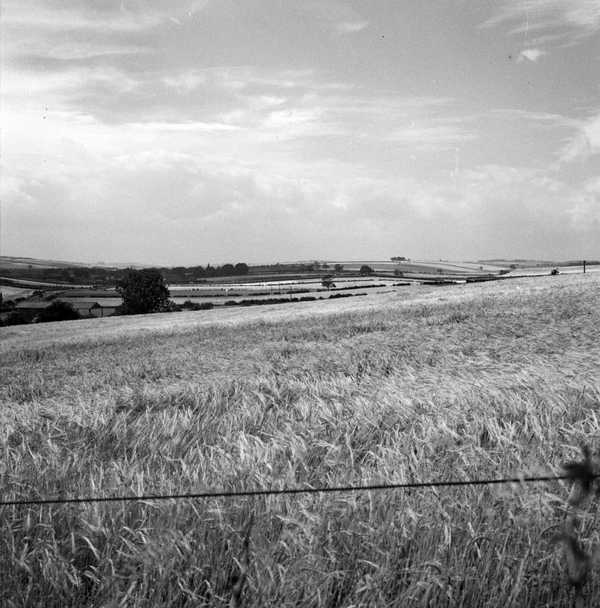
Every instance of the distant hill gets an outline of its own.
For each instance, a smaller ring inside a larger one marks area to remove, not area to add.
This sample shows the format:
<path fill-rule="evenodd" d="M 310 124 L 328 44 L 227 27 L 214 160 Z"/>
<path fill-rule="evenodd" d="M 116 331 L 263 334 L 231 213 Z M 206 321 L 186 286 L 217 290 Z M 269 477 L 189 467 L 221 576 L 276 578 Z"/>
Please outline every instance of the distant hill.
<path fill-rule="evenodd" d="M 78 267 L 87 268 L 91 267 L 112 269 L 121 268 L 142 268 L 150 266 L 134 263 L 107 263 L 103 262 L 87 263 L 58 260 L 51 260 L 25 257 L 7 256 L 0 256 L 0 270 L 7 269 L 39 269 L 62 268 L 74 268 Z"/>
<path fill-rule="evenodd" d="M 48 260 L 26 257 L 0 256 L 0 269 L 39 268 L 55 268 L 84 267 L 88 264 L 73 262 L 52 260 Z"/>
<path fill-rule="evenodd" d="M 437 261 L 429 260 L 411 260 L 400 261 L 368 261 L 370 260 L 333 262 L 329 265 L 341 264 L 345 270 L 358 271 L 364 265 L 369 266 L 376 273 L 383 273 L 387 272 L 394 273 L 398 271 L 408 276 L 408 273 L 454 275 L 459 276 L 466 275 L 473 276 L 493 274 L 500 274 L 508 271 L 507 263 L 495 264 L 479 262 L 461 262 L 442 260 Z"/>
<path fill-rule="evenodd" d="M 489 264 L 493 264 L 505 266 L 512 266 L 518 268 L 524 268 L 547 267 L 554 266 L 558 267 L 571 266 L 579 266 L 582 264 L 582 260 L 572 260 L 562 261 L 552 260 L 518 259 L 488 259 L 484 260 L 479 260 L 480 263 Z M 587 265 L 595 265 L 599 263 L 597 260 L 586 260 Z"/>

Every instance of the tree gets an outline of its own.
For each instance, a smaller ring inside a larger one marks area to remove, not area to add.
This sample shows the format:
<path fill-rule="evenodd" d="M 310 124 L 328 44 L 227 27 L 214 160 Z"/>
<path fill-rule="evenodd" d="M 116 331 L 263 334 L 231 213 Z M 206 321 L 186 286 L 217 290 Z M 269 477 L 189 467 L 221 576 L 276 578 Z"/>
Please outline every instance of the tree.
<path fill-rule="evenodd" d="M 55 301 L 46 308 L 41 311 L 37 316 L 37 322 L 48 322 L 72 320 L 81 319 L 80 314 L 74 309 L 70 303 L 61 301 Z"/>
<path fill-rule="evenodd" d="M 157 312 L 168 309 L 169 299 L 169 292 L 164 282 L 162 274 L 156 269 L 147 269 L 137 270 L 129 268 L 126 272 L 124 276 L 118 281 L 116 286 L 117 290 L 123 299 L 123 307 L 125 314 L 141 314 Z"/>
<path fill-rule="evenodd" d="M 324 288 L 328 289 L 335 288 L 335 284 L 331 275 L 328 275 L 323 277 L 321 283 Z"/>
<path fill-rule="evenodd" d="M 339 264 L 335 264 L 334 267 L 335 272 L 340 273 L 344 270 L 344 266 L 343 265 L 338 263 Z"/>
<path fill-rule="evenodd" d="M 372 268 L 370 266 L 366 265 L 362 265 L 359 272 L 360 272 L 360 275 L 369 275 L 373 273 L 374 272 Z"/>
<path fill-rule="evenodd" d="M 249 270 L 248 264 L 244 263 L 236 263 L 235 266 L 235 274 L 240 275 L 244 275 L 248 274 Z"/>

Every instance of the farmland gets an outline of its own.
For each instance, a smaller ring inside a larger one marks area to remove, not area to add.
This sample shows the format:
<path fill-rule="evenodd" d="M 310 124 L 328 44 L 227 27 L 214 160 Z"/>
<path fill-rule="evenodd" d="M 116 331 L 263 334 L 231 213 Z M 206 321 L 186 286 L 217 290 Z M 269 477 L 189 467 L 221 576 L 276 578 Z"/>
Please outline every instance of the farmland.
<path fill-rule="evenodd" d="M 578 457 L 580 444 L 593 444 L 600 433 L 600 272 L 439 287 L 417 286 L 369 290 L 366 297 L 259 307 L 98 319 L 0 328 L 0 439 L 2 446 L 0 494 L 4 500 L 34 497 L 167 493 L 211 489 L 230 490 L 477 478 L 560 472 L 560 464 Z M 0 604 L 10 606 L 197 606 L 228 606 L 239 567 L 248 558 L 248 573 L 242 591 L 244 606 L 566 605 L 571 597 L 561 553 L 551 540 L 564 521 L 566 484 L 488 487 L 195 501 L 4 507 L 0 510 Z M 581 531 L 587 547 L 600 542 L 594 502 L 582 514 Z M 596 570 L 583 590 L 587 603 L 597 605 L 600 587 Z M 249 550 L 244 552 L 244 534 L 248 528 Z"/>

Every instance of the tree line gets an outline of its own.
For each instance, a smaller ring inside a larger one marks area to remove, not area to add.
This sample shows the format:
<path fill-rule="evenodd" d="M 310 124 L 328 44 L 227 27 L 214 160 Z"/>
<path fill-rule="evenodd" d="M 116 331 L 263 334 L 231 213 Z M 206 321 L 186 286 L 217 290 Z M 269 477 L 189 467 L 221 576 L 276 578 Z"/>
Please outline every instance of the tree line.
<path fill-rule="evenodd" d="M 83 266 L 56 268 L 43 268 L 31 266 L 23 268 L 2 269 L 2 274 L 7 278 L 45 282 L 63 283 L 80 285 L 113 286 L 127 275 L 129 269 L 100 267 L 96 266 Z M 234 264 L 229 263 L 221 265 L 192 266 L 164 267 L 156 268 L 168 283 L 200 281 L 204 279 L 221 276 L 246 276 L 249 272 L 249 267 L 246 263 L 241 262 Z"/>

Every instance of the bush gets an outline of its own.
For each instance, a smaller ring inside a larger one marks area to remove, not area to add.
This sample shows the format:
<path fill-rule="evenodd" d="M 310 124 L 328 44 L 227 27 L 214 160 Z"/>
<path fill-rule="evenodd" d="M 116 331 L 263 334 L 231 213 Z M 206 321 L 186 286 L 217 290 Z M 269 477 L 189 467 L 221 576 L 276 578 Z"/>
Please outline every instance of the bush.
<path fill-rule="evenodd" d="M 329 297 L 329 299 L 336 299 L 343 298 L 352 297 L 352 294 L 347 294 L 337 293 L 335 294 L 331 294 Z"/>
<path fill-rule="evenodd" d="M 181 306 L 181 309 L 194 311 L 201 310 L 209 310 L 214 308 L 214 303 L 210 302 L 197 303 L 190 300 L 186 300 Z"/>
<path fill-rule="evenodd" d="M 50 322 L 72 320 L 76 320 L 81 318 L 80 314 L 74 309 L 70 303 L 61 301 L 55 301 L 37 315 L 37 322 Z"/>
<path fill-rule="evenodd" d="M 30 322 L 30 319 L 26 317 L 23 313 L 16 311 L 12 311 L 7 317 L 1 324 L 3 326 L 10 326 L 15 325 L 26 324 Z"/>
<path fill-rule="evenodd" d="M 167 302 L 162 306 L 158 312 L 177 312 L 181 311 L 181 307 L 173 301 L 171 300 L 167 300 Z"/>

